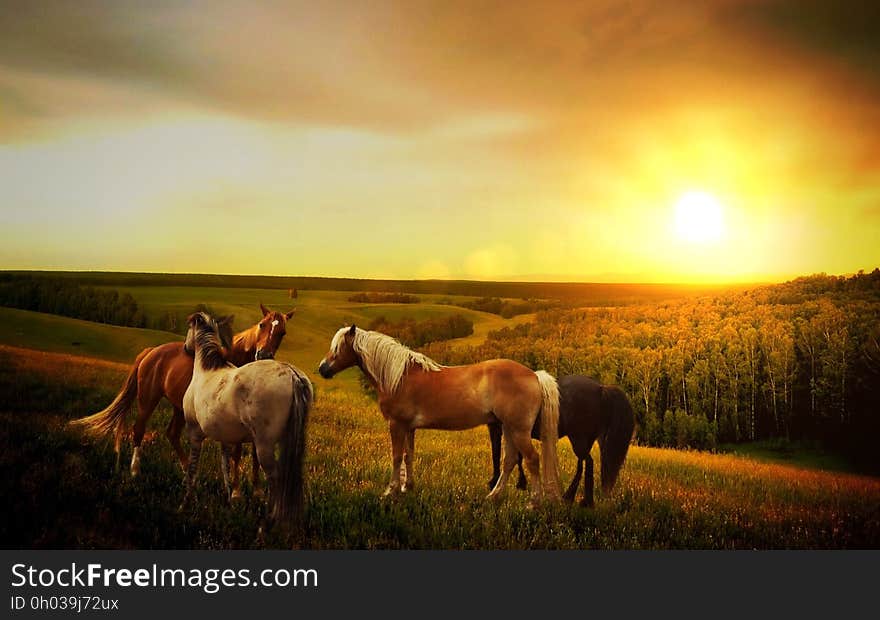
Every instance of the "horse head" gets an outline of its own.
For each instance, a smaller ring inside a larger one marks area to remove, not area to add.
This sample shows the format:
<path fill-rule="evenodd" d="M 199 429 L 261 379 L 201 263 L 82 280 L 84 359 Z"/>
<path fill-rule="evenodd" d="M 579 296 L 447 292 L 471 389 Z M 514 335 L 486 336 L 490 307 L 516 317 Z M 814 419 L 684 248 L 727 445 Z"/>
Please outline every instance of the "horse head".
<path fill-rule="evenodd" d="M 188 329 L 183 349 L 189 354 L 194 354 L 198 346 L 212 345 L 219 350 L 228 347 L 232 339 L 232 322 L 234 317 L 230 315 L 216 319 L 204 311 L 192 313 L 187 319 Z"/>
<path fill-rule="evenodd" d="M 285 313 L 270 310 L 262 304 L 259 305 L 263 315 L 256 327 L 255 342 L 255 360 L 273 359 L 286 333 L 286 322 L 296 313 L 295 309 Z"/>
<path fill-rule="evenodd" d="M 331 378 L 339 372 L 357 364 L 359 360 L 356 352 L 354 348 L 354 340 L 357 330 L 355 324 L 348 327 L 344 327 L 338 330 L 331 341 L 330 349 L 319 365 L 318 371 L 323 378 L 327 379 Z"/>

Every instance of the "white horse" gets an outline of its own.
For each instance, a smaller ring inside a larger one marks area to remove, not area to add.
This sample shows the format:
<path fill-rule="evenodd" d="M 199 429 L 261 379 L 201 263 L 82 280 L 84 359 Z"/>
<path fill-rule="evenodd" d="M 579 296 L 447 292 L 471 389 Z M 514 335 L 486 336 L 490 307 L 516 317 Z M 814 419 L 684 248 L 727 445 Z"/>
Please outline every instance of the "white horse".
<path fill-rule="evenodd" d="M 223 443 L 223 476 L 229 494 L 229 464 L 230 446 L 244 442 L 252 442 L 269 484 L 269 498 L 273 519 L 296 521 L 301 517 L 303 502 L 303 465 L 307 417 L 313 398 L 313 387 L 306 375 L 291 365 L 269 359 L 259 360 L 241 367 L 230 365 L 224 357 L 217 322 L 208 314 L 200 311 L 190 316 L 185 346 L 196 353 L 193 376 L 183 400 L 184 415 L 190 446 L 190 455 L 186 479 L 186 490 L 181 509 L 186 506 L 191 494 L 203 442 L 207 437 Z M 276 443 L 281 447 L 280 463 L 276 463 L 275 450 Z"/>

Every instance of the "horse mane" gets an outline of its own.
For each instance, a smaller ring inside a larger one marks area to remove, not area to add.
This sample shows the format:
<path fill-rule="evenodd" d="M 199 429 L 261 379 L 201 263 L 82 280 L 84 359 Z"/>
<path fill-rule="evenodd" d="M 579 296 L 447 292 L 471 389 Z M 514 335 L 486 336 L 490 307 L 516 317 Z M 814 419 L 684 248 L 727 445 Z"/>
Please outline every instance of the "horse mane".
<path fill-rule="evenodd" d="M 410 349 L 391 336 L 377 332 L 356 328 L 352 346 L 359 356 L 364 367 L 377 383 L 381 391 L 390 395 L 396 391 L 405 373 L 412 364 L 418 366 L 425 371 L 438 371 L 444 367 L 423 354 Z M 341 328 L 330 345 L 337 352 L 349 328 Z"/>
<path fill-rule="evenodd" d="M 214 370 L 225 367 L 229 365 L 224 354 L 224 350 L 219 336 L 217 323 L 213 318 L 203 312 L 202 314 L 206 321 L 205 325 L 199 327 L 195 335 L 196 345 L 196 356 L 201 355 L 201 364 L 205 370 Z"/>
<path fill-rule="evenodd" d="M 253 350 L 255 337 L 255 326 L 252 326 L 240 332 L 235 334 L 232 339 L 231 352 L 237 351 L 239 350 L 246 353 Z"/>

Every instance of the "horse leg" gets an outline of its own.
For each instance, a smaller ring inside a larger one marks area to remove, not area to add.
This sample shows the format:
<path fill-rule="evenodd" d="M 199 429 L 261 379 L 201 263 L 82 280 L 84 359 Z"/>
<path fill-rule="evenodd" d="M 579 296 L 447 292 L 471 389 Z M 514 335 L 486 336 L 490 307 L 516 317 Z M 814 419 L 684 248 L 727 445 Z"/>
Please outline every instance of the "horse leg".
<path fill-rule="evenodd" d="M 178 511 L 183 511 L 187 506 L 193 491 L 193 487 L 197 473 L 198 464 L 205 436 L 201 431 L 197 424 L 189 425 L 189 433 L 190 453 L 185 482 L 185 492 L 183 500 Z"/>
<path fill-rule="evenodd" d="M 408 429 L 401 423 L 391 420 L 389 423 L 389 428 L 392 445 L 392 472 L 391 479 L 388 486 L 381 497 L 386 497 L 397 494 L 401 489 L 401 467 L 407 439 Z"/>
<path fill-rule="evenodd" d="M 584 459 L 578 458 L 576 473 L 571 483 L 563 496 L 564 501 L 571 503 L 574 501 L 578 485 L 579 485 L 584 466 Z"/>
<path fill-rule="evenodd" d="M 502 430 L 502 434 L 504 441 L 504 445 L 501 474 L 492 490 L 488 495 L 486 499 L 496 501 L 500 500 L 501 495 L 503 492 L 509 476 L 515 465 L 517 460 L 518 452 L 509 432 Z"/>
<path fill-rule="evenodd" d="M 500 476 L 501 445 L 502 439 L 502 429 L 500 423 L 491 423 L 487 425 L 489 434 L 491 450 L 492 470 L 492 476 L 488 484 L 490 492 L 494 488 Z"/>
<path fill-rule="evenodd" d="M 252 481 L 253 493 L 255 497 L 261 497 L 263 494 L 263 490 L 260 484 L 260 462 L 255 445 L 253 445 L 252 454 Z"/>
<path fill-rule="evenodd" d="M 543 485 L 540 476 L 540 458 L 531 441 L 531 428 L 523 432 L 515 432 L 511 433 L 512 441 L 525 462 L 531 479 L 531 495 L 530 502 L 533 506 L 539 504 L 543 499 Z"/>
<path fill-rule="evenodd" d="M 185 424 L 184 414 L 183 410 L 175 407 L 172 417 L 166 429 L 166 436 L 174 451 L 178 459 L 183 472 L 187 472 L 188 457 L 182 447 L 180 438 Z"/>
<path fill-rule="evenodd" d="M 579 504 L 583 507 L 594 507 L 594 501 L 593 497 L 594 489 L 594 463 L 589 451 L 584 459 L 585 465 L 584 496 Z"/>
<path fill-rule="evenodd" d="M 133 435 L 132 439 L 134 447 L 130 467 L 131 475 L 136 478 L 140 472 L 140 448 L 145 432 L 147 422 L 156 407 L 161 396 L 157 397 L 153 394 L 143 393 L 139 390 L 137 399 L 138 401 L 138 414 L 133 429 Z"/>
<path fill-rule="evenodd" d="M 523 469 L 522 460 L 522 455 L 519 455 L 517 462 L 517 464 L 519 475 L 517 483 L 516 488 L 520 490 L 526 490 L 528 487 L 527 481 L 525 473 Z"/>
<path fill-rule="evenodd" d="M 226 491 L 227 501 L 231 501 L 233 493 L 232 489 L 237 482 L 231 480 L 232 476 L 230 469 L 230 461 L 231 459 L 237 472 L 238 462 L 240 458 L 240 444 L 238 444 L 238 455 L 235 454 L 235 448 L 225 443 L 221 443 L 221 467 L 223 476 L 224 484 Z"/>
<path fill-rule="evenodd" d="M 279 497 L 277 465 L 274 452 L 274 445 L 270 442 L 254 437 L 254 451 L 259 457 L 259 461 L 262 468 L 266 475 L 268 487 L 268 502 L 271 508 L 270 509 L 271 518 L 274 519 L 277 513 L 276 506 Z"/>
<path fill-rule="evenodd" d="M 415 429 L 407 431 L 406 438 L 405 455 L 404 459 L 405 467 L 405 483 L 402 487 L 402 492 L 411 491 L 414 487 L 413 466 L 412 468 L 414 453 L 414 441 Z"/>
<path fill-rule="evenodd" d="M 241 497 L 240 482 L 240 466 L 243 449 L 241 443 L 229 446 L 229 457 L 231 461 L 231 488 L 230 499 L 235 499 Z"/>

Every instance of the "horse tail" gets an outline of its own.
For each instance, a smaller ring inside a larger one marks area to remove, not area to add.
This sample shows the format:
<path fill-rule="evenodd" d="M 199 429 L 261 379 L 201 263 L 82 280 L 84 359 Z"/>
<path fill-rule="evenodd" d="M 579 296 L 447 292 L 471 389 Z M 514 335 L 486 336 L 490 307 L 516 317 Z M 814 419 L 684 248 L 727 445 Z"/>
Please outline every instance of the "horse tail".
<path fill-rule="evenodd" d="M 145 348 L 137 357 L 121 389 L 112 402 L 103 410 L 94 414 L 68 422 L 71 426 L 78 427 L 88 434 L 94 437 L 101 437 L 111 433 L 115 433 L 117 452 L 123 433 L 125 416 L 130 410 L 138 390 L 138 372 L 140 364 L 146 356 L 154 348 Z"/>
<path fill-rule="evenodd" d="M 635 419 L 632 407 L 626 395 L 618 386 L 603 386 L 601 392 L 602 407 L 605 411 L 607 424 L 599 436 L 601 469 L 601 481 L 603 492 L 608 494 L 613 488 L 627 454 L 635 424 Z"/>
<path fill-rule="evenodd" d="M 277 498 L 275 502 L 275 514 L 279 519 L 299 524 L 302 518 L 304 501 L 303 472 L 306 443 L 306 427 L 309 410 L 313 402 L 314 394 L 312 385 L 308 378 L 294 369 L 292 381 L 293 389 L 289 415 L 281 443 L 280 468 Z"/>
<path fill-rule="evenodd" d="M 542 406 L 540 416 L 541 465 L 542 481 L 544 492 L 550 499 L 557 500 L 561 499 L 561 487 L 559 477 L 557 449 L 559 416 L 559 389 L 556 379 L 544 370 L 536 372 L 542 393 Z"/>

